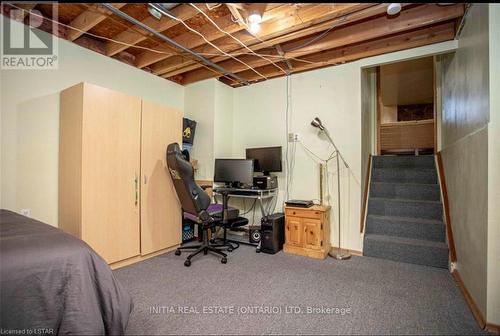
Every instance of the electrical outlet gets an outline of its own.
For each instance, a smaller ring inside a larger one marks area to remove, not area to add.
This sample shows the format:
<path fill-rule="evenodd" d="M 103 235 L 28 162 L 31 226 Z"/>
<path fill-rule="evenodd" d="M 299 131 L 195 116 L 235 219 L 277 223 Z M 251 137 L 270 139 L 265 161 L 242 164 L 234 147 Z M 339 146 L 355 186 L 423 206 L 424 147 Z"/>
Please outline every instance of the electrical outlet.
<path fill-rule="evenodd" d="M 20 213 L 23 215 L 27 217 L 31 217 L 31 209 L 22 209 L 21 208 Z"/>
<path fill-rule="evenodd" d="M 297 133 L 289 133 L 288 136 L 288 142 L 295 142 L 299 141 L 299 134 Z"/>

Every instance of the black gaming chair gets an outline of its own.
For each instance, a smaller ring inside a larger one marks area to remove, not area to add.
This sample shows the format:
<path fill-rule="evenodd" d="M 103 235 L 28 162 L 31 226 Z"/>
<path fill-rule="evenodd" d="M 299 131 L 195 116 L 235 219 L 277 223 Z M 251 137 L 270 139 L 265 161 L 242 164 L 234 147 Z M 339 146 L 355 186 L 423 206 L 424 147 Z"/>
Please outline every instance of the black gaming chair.
<path fill-rule="evenodd" d="M 203 189 L 197 185 L 194 179 L 194 171 L 192 166 L 189 162 L 185 160 L 178 144 L 174 143 L 168 145 L 166 159 L 167 163 L 174 186 L 184 212 L 189 214 L 194 217 L 203 230 L 203 243 L 198 245 L 194 245 L 179 247 L 174 254 L 180 255 L 182 250 L 186 250 L 195 249 L 195 251 L 188 256 L 183 265 L 190 266 L 193 257 L 202 252 L 206 255 L 209 252 L 222 256 L 221 263 L 225 264 L 227 261 L 227 255 L 220 250 L 228 247 L 224 245 L 211 244 L 208 239 L 208 230 L 214 228 L 216 223 L 221 218 L 215 219 L 207 210 L 211 203 L 211 199 Z"/>

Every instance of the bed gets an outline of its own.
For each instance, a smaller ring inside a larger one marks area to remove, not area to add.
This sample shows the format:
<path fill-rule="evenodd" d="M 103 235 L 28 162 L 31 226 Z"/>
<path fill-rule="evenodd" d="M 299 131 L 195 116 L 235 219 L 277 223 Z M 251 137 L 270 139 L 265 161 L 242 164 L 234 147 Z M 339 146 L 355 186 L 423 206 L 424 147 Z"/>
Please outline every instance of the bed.
<path fill-rule="evenodd" d="M 51 226 L 6 210 L 0 210 L 0 325 L 2 332 L 32 334 L 124 334 L 133 305 L 131 298 L 114 276 L 107 263 L 83 241 Z"/>

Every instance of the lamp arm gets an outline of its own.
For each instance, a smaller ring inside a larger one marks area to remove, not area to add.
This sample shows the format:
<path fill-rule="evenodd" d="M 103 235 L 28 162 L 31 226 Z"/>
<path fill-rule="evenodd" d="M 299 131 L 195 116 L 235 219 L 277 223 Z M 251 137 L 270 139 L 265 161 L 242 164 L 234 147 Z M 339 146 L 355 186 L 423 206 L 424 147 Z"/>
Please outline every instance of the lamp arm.
<path fill-rule="evenodd" d="M 323 131 L 327 137 L 330 142 L 333 146 L 335 150 L 342 160 L 346 168 L 350 168 L 346 161 L 338 149 L 330 135 L 327 129 L 325 128 Z"/>

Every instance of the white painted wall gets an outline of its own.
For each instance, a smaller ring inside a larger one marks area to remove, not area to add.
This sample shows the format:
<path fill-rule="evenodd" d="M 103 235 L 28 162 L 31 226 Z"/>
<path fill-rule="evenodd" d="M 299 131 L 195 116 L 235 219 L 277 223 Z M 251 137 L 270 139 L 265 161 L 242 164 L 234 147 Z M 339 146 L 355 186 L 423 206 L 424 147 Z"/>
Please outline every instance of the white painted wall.
<path fill-rule="evenodd" d="M 213 180 L 214 142 L 215 101 L 215 80 L 206 80 L 198 82 L 185 87 L 185 99 L 184 104 L 186 117 L 197 122 L 193 146 L 191 152 L 191 158 L 198 161 L 198 168 L 195 174 L 195 178 L 203 180 Z"/>
<path fill-rule="evenodd" d="M 58 158 L 59 124 L 59 91 L 80 82 L 88 82 L 137 96 L 147 100 L 184 110 L 184 88 L 178 85 L 110 58 L 103 56 L 64 40 L 59 40 L 59 70 L 0 70 L 1 122 L 1 207 L 16 211 L 25 208 L 32 208 L 32 217 L 57 227 L 58 197 Z M 21 25 L 14 21 L 12 25 Z"/>
<path fill-rule="evenodd" d="M 192 159 L 198 160 L 198 169 L 195 175 L 197 179 L 206 180 L 213 180 L 214 159 L 219 158 L 230 158 L 232 155 L 233 133 L 233 93 L 234 89 L 214 79 L 210 79 L 189 85 L 185 87 L 185 116 L 196 121 L 197 125 L 194 142 L 191 152 Z"/>
<path fill-rule="evenodd" d="M 487 302 L 487 321 L 493 324 L 500 325 L 500 216 L 500 132 L 500 38 L 500 4 L 489 4 L 489 23 L 490 27 L 489 36 L 489 60 L 490 74 L 489 78 L 490 92 L 490 117 L 488 137 L 488 260 L 487 264 L 488 270 L 487 291 L 488 295 Z"/>
<path fill-rule="evenodd" d="M 310 121 L 316 116 L 323 120 L 340 150 L 350 165 L 350 169 L 341 169 L 342 199 L 341 203 L 342 223 L 342 246 L 354 250 L 362 250 L 362 236 L 359 231 L 362 182 L 363 177 L 361 164 L 362 156 L 361 70 L 372 66 L 446 52 L 457 48 L 456 40 L 443 43 L 377 56 L 346 64 L 291 76 L 290 132 L 300 133 L 301 142 L 296 147 L 294 176 L 289 198 L 312 199 L 319 199 L 319 170 L 317 161 L 304 149 L 304 144 L 322 158 L 327 157 L 331 149 L 326 139 L 318 136 L 316 130 L 310 126 Z M 245 148 L 255 146 L 286 146 L 286 78 L 278 78 L 247 87 L 238 88 L 234 92 L 234 117 L 233 156 L 243 156 Z M 337 245 L 336 174 L 334 166 L 330 164 L 329 182 L 332 208 L 332 241 Z M 280 187 L 279 206 L 284 201 L 285 181 L 284 174 L 278 174 Z"/>
<path fill-rule="evenodd" d="M 233 137 L 233 95 L 234 89 L 218 81 L 213 80 L 215 87 L 215 97 L 214 130 L 214 158 L 228 158 L 232 157 Z"/>
<path fill-rule="evenodd" d="M 450 214 L 457 255 L 457 267 L 467 288 L 485 317 L 487 306 L 487 255 L 488 231 L 488 148 L 489 94 L 488 13 L 488 4 L 474 4 L 470 10 L 458 42 L 459 46 L 455 53 L 444 57 L 442 61 L 442 155 L 450 203 Z"/>

